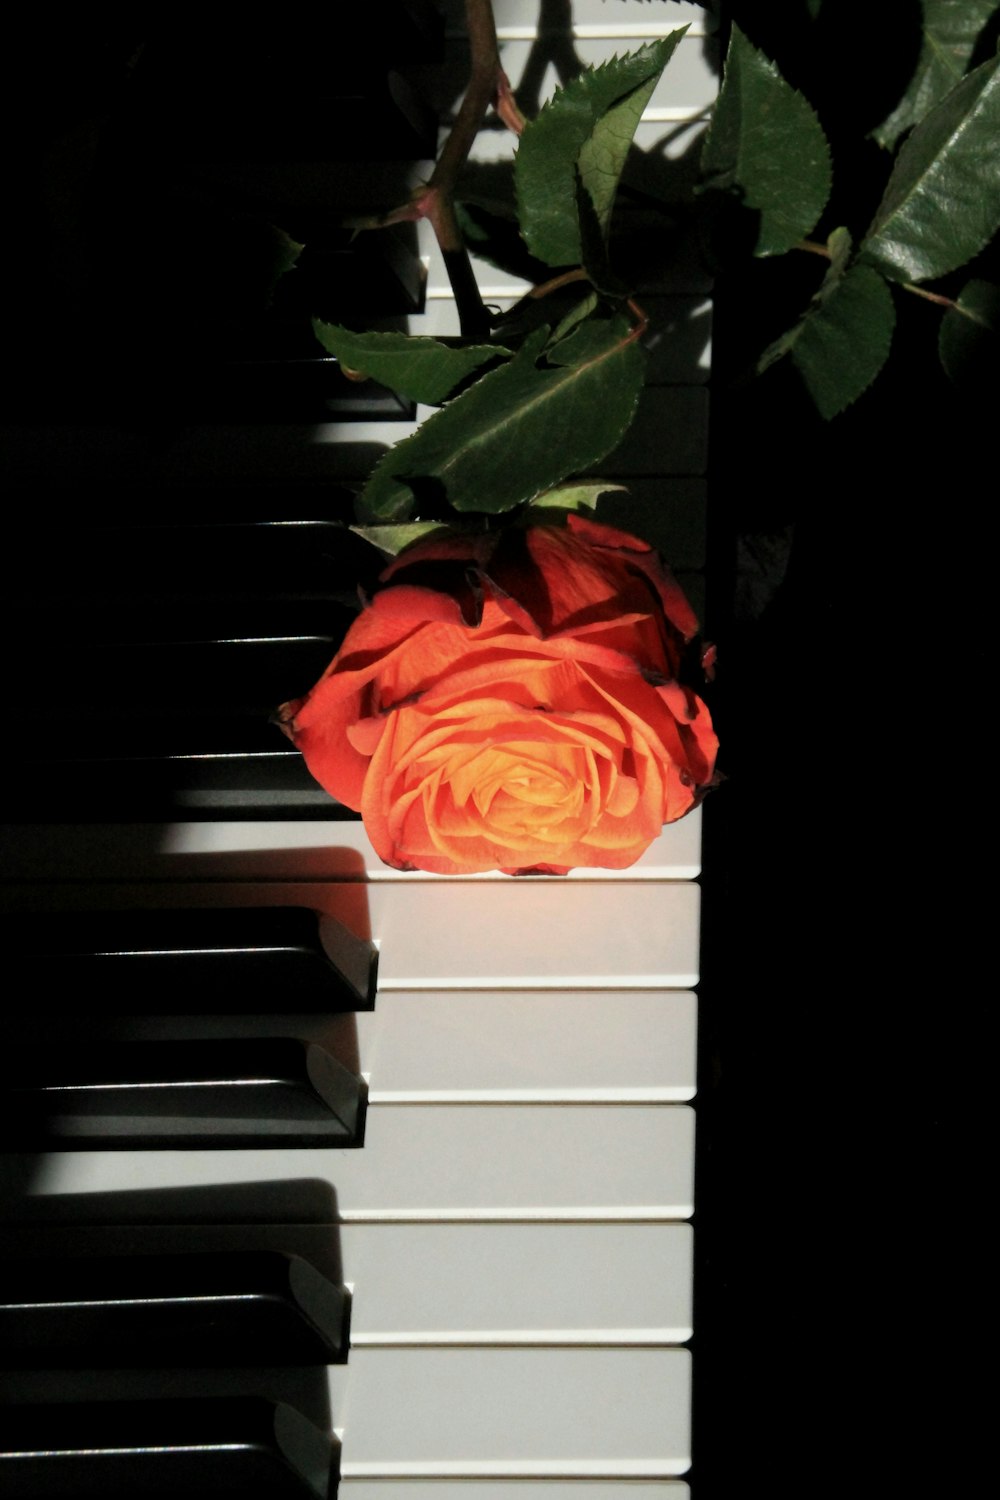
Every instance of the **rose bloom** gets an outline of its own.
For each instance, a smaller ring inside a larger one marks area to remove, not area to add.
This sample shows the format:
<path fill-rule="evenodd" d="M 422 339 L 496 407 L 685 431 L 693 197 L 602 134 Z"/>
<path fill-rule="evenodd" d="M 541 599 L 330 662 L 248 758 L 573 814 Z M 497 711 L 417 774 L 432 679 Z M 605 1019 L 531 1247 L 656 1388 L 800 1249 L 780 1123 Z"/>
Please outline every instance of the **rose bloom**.
<path fill-rule="evenodd" d="M 572 867 L 624 868 L 635 862 L 662 828 L 695 807 L 713 778 L 717 742 L 705 704 L 678 680 L 682 652 L 699 627 L 685 596 L 651 548 L 639 539 L 570 513 L 564 526 L 540 525 L 479 536 L 450 536 L 412 545 L 391 564 L 321 680 L 304 698 L 284 704 L 277 716 L 319 782 L 338 800 L 360 813 L 376 853 L 391 867 L 452 875 L 491 871 L 564 874 Z"/>

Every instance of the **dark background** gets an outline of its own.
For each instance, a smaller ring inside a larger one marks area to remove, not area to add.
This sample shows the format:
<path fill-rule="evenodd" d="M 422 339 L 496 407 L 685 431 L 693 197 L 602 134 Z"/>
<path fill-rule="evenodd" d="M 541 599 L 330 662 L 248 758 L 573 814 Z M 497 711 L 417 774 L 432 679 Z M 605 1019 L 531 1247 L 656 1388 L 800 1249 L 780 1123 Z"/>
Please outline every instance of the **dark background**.
<path fill-rule="evenodd" d="M 810 255 L 756 263 L 746 255 L 746 227 L 734 218 L 716 226 L 708 252 L 716 274 L 710 466 L 711 548 L 707 628 L 721 655 L 711 703 L 722 735 L 724 783 L 706 805 L 706 889 L 702 1000 L 694 1495 L 737 1495 L 763 1477 L 768 1494 L 810 1494 L 828 1480 L 846 1494 L 900 1484 L 901 1474 L 954 1485 L 973 1450 L 979 1410 L 964 1340 L 977 1341 L 986 1248 L 990 971 L 986 964 L 993 876 L 989 735 L 996 382 L 957 392 L 937 368 L 937 310 L 900 292 L 892 362 L 873 390 L 833 423 L 823 423 L 786 364 L 753 379 L 757 354 L 796 317 L 816 287 L 819 264 Z M 73 195 L 95 138 L 93 123 L 125 87 L 134 39 L 87 14 L 51 38 L 42 24 L 23 28 L 9 50 L 7 220 L 3 246 L 8 374 L 15 418 L 65 415 L 111 388 L 135 401 L 127 420 L 152 435 L 173 417 L 170 376 L 184 368 L 186 338 L 218 300 L 216 253 L 235 223 L 219 224 L 200 200 L 161 224 L 154 181 L 145 199 L 145 260 L 115 217 L 115 175 L 128 170 L 129 141 L 119 136 L 88 201 Z M 815 239 L 842 222 L 860 237 L 880 196 L 888 164 L 867 133 L 889 112 L 909 78 L 920 44 L 917 0 L 861 10 L 824 1 L 814 22 L 807 3 L 746 4 L 721 7 L 813 102 L 834 148 L 834 198 Z M 367 46 L 361 9 L 336 7 L 304 50 L 350 82 Z M 280 155 L 285 100 L 268 82 L 260 91 L 261 137 Z M 246 295 L 266 302 L 268 241 L 256 227 L 260 259 L 246 266 Z M 317 66 L 304 97 L 327 132 L 330 74 Z M 272 18 L 278 58 L 303 51 L 291 17 Z M 997 277 L 992 246 L 974 267 L 941 284 L 954 293 L 969 273 Z M 376 154 L 379 110 L 349 139 Z M 208 356 L 228 357 L 237 311 Z M 186 40 L 196 50 L 205 42 L 192 21 Z M 350 254 L 330 232 L 329 255 Z M 80 227 L 97 201 L 105 217 Z"/>
<path fill-rule="evenodd" d="M 717 566 L 732 568 L 735 586 L 708 627 L 721 639 L 717 708 L 727 782 L 709 804 L 703 999 L 703 1118 L 709 1118 L 698 1198 L 703 1264 L 695 1326 L 711 1371 L 697 1418 L 695 1475 L 711 1494 L 734 1494 L 755 1454 L 774 1494 L 810 1493 L 829 1482 L 842 1494 L 958 1480 L 972 1462 L 978 1431 L 976 1380 L 962 1342 L 978 1323 L 985 1243 L 984 1134 L 992 1083 L 983 1034 L 992 856 L 989 641 L 992 618 L 995 375 L 960 393 L 942 375 L 936 357 L 937 310 L 900 292 L 891 362 L 871 392 L 826 425 L 786 364 L 748 380 L 754 358 L 805 304 L 817 282 L 807 255 L 766 263 L 724 263 L 718 276 L 713 357 L 711 500 Z M 815 106 L 834 150 L 834 198 L 813 239 L 844 223 L 860 239 L 883 190 L 887 158 L 867 136 L 899 98 L 919 48 L 918 5 L 851 8 L 825 3 L 815 24 L 801 5 L 734 4 L 725 8 Z M 970 273 L 996 279 L 996 247 L 939 286 L 954 296 Z"/>

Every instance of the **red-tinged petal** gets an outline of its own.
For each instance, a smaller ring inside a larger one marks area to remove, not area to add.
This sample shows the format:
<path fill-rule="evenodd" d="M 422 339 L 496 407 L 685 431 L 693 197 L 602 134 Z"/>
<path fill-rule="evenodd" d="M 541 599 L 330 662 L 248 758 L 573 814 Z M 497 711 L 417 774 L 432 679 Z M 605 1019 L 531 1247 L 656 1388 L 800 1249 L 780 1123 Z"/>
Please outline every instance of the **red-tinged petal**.
<path fill-rule="evenodd" d="M 285 706 L 280 717 L 320 781 L 349 805 L 360 807 L 374 848 L 392 867 L 455 875 L 490 870 L 564 872 L 577 864 L 622 870 L 636 861 L 664 823 L 691 809 L 713 778 L 716 742 L 705 704 L 677 680 L 684 644 L 697 625 L 682 592 L 647 543 L 573 515 L 564 527 L 535 527 L 415 545 L 384 571 L 384 586 L 349 632 L 339 655 L 310 694 Z"/>
<path fill-rule="evenodd" d="M 687 642 L 698 633 L 698 621 L 683 592 L 670 570 L 666 568 L 653 548 L 639 539 L 592 521 L 578 514 L 570 514 L 567 523 L 570 531 L 596 548 L 617 550 L 628 563 L 645 577 L 657 593 L 667 618 Z"/>
<path fill-rule="evenodd" d="M 492 552 L 496 541 L 495 533 L 464 533 L 451 535 L 439 533 L 425 541 L 413 544 L 405 549 L 388 563 L 380 575 L 380 582 L 388 582 L 408 569 L 434 563 L 451 562 L 485 564 Z"/>
<path fill-rule="evenodd" d="M 569 512 L 567 516 L 567 529 L 572 535 L 581 539 L 589 545 L 598 548 L 609 548 L 639 554 L 654 554 L 650 544 L 641 539 L 586 516 L 579 512 Z"/>
<path fill-rule="evenodd" d="M 386 727 L 386 718 L 369 717 L 347 726 L 346 735 L 348 742 L 355 751 L 369 759 L 374 753 Z"/>

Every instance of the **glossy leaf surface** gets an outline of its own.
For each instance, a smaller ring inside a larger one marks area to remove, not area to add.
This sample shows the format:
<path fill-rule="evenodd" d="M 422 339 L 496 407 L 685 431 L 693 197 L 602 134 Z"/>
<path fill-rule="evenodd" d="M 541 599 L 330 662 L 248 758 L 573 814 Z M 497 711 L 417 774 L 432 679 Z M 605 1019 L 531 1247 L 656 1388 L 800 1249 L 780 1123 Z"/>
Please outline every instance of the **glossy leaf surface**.
<path fill-rule="evenodd" d="M 903 146 L 872 225 L 861 248 L 865 257 L 894 279 L 914 282 L 944 274 L 964 264 L 987 243 L 1000 224 L 1000 69 L 1000 59 L 994 58 L 963 79 L 917 126 Z"/>
<path fill-rule="evenodd" d="M 989 381 L 995 389 L 998 368 L 1000 364 L 1000 286 L 980 279 L 973 279 L 967 283 L 957 298 L 958 310 L 948 309 L 942 320 L 939 337 L 939 352 L 942 364 L 949 377 L 959 386 L 980 384 L 985 391 Z"/>
<path fill-rule="evenodd" d="M 624 486 L 611 482 L 591 481 L 561 485 L 538 496 L 531 502 L 533 508 L 544 508 L 568 510 L 595 510 L 599 499 L 602 495 L 611 492 L 624 490 Z"/>
<path fill-rule="evenodd" d="M 577 162 L 581 180 L 593 204 L 597 219 L 603 231 L 607 235 L 618 184 L 637 128 L 663 70 L 687 28 L 681 28 L 650 47 L 652 72 L 645 81 L 618 100 L 596 123 L 591 134 L 581 148 Z"/>
<path fill-rule="evenodd" d="M 409 399 L 431 405 L 439 405 L 473 372 L 497 357 L 510 355 L 502 346 L 482 345 L 454 348 L 428 337 L 412 337 L 399 333 L 356 333 L 339 326 L 313 319 L 313 329 L 322 346 L 340 361 L 342 368 L 354 378 L 375 380 Z"/>
<path fill-rule="evenodd" d="M 503 512 L 529 500 L 612 451 L 633 418 L 643 381 L 644 357 L 635 339 L 628 341 L 628 322 L 620 318 L 603 323 L 599 342 L 584 324 L 560 345 L 562 357 L 576 361 L 557 366 L 537 365 L 550 330 L 536 329 L 511 362 L 483 377 L 382 457 L 359 501 L 365 518 L 404 521 L 429 505 L 437 514 L 443 502 L 460 511 Z M 569 348 L 587 328 L 586 338 Z"/>
<path fill-rule="evenodd" d="M 767 350 L 758 365 L 762 371 L 789 353 L 822 416 L 829 420 L 855 401 L 875 379 L 889 354 L 895 318 L 892 294 L 882 277 L 871 267 L 850 263 L 851 240 L 845 229 L 838 229 L 830 237 L 831 262 L 824 281 L 800 322 Z"/>
<path fill-rule="evenodd" d="M 872 134 L 881 145 L 891 148 L 904 132 L 920 121 L 964 74 L 980 31 L 1000 5 L 1000 0 L 922 0 L 922 46 L 913 78 L 898 105 Z"/>
<path fill-rule="evenodd" d="M 582 256 L 577 206 L 577 178 L 578 170 L 602 227 L 607 228 L 621 172 L 639 119 L 662 71 L 686 27 L 625 56 L 585 71 L 568 83 L 523 130 L 514 164 L 519 218 L 524 239 L 532 253 L 551 266 L 580 264 Z"/>
<path fill-rule="evenodd" d="M 447 528 L 434 521 L 418 521 L 393 524 L 368 526 L 360 525 L 351 525 L 350 530 L 370 543 L 387 556 L 394 557 L 407 547 L 416 542 L 425 540 L 437 533 L 447 533 Z"/>
<path fill-rule="evenodd" d="M 739 195 L 746 207 L 760 214 L 755 253 L 760 256 L 784 253 L 814 228 L 828 200 L 831 184 L 830 151 L 822 128 L 810 104 L 784 81 L 774 64 L 734 25 L 720 92 L 701 160 L 706 186 Z"/>

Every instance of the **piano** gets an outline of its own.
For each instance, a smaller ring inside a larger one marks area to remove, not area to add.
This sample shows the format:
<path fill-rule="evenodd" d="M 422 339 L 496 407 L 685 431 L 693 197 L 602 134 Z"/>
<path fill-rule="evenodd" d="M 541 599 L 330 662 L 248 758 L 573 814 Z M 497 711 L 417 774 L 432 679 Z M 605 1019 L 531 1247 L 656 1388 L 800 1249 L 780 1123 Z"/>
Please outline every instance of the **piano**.
<path fill-rule="evenodd" d="M 9 1024 L 5 1093 L 4 1315 L 22 1353 L 0 1374 L 12 1495 L 260 1493 L 368 1500 L 613 1500 L 682 1500 L 689 1494 L 695 1119 L 702 811 L 667 829 L 633 869 L 521 880 L 403 875 L 379 864 L 359 823 L 314 786 L 265 711 L 310 684 L 337 647 L 353 585 L 373 560 L 332 522 L 347 516 L 345 488 L 421 418 L 386 393 L 344 386 L 330 360 L 295 354 L 293 401 L 269 359 L 238 358 L 223 376 L 215 348 L 183 401 L 143 364 L 138 375 L 167 400 L 168 421 L 112 420 L 107 393 L 130 396 L 112 357 L 95 375 L 95 410 L 10 430 L 6 444 L 18 491 L 42 521 L 24 525 L 26 589 L 12 607 L 32 618 L 38 652 L 12 665 L 22 706 L 8 727 L 2 919 L 7 954 L 37 965 L 32 1007 Z M 703 607 L 709 283 L 691 255 L 663 263 L 650 295 L 650 380 L 634 430 L 603 471 L 630 487 L 603 515 L 656 541 Z M 640 125 L 637 174 L 678 181 L 716 84 L 702 12 L 690 6 L 541 5 L 496 0 L 502 61 L 529 111 L 570 71 L 688 23 L 690 29 Z M 370 251 L 393 289 L 389 324 L 443 336 L 459 330 L 438 249 L 421 225 Z M 442 20 L 443 60 L 432 51 L 387 92 L 420 141 L 429 108 L 446 120 L 462 78 L 461 4 L 395 6 L 416 29 Z M 487 120 L 469 166 L 469 180 L 484 197 L 509 167 L 514 141 Z M 473 261 L 485 300 L 502 310 L 529 284 L 516 274 Z M 375 194 L 401 167 L 392 160 L 331 174 Z M 271 195 L 283 163 L 265 159 L 255 180 Z M 222 173 L 211 160 L 198 169 L 201 192 Z"/>

